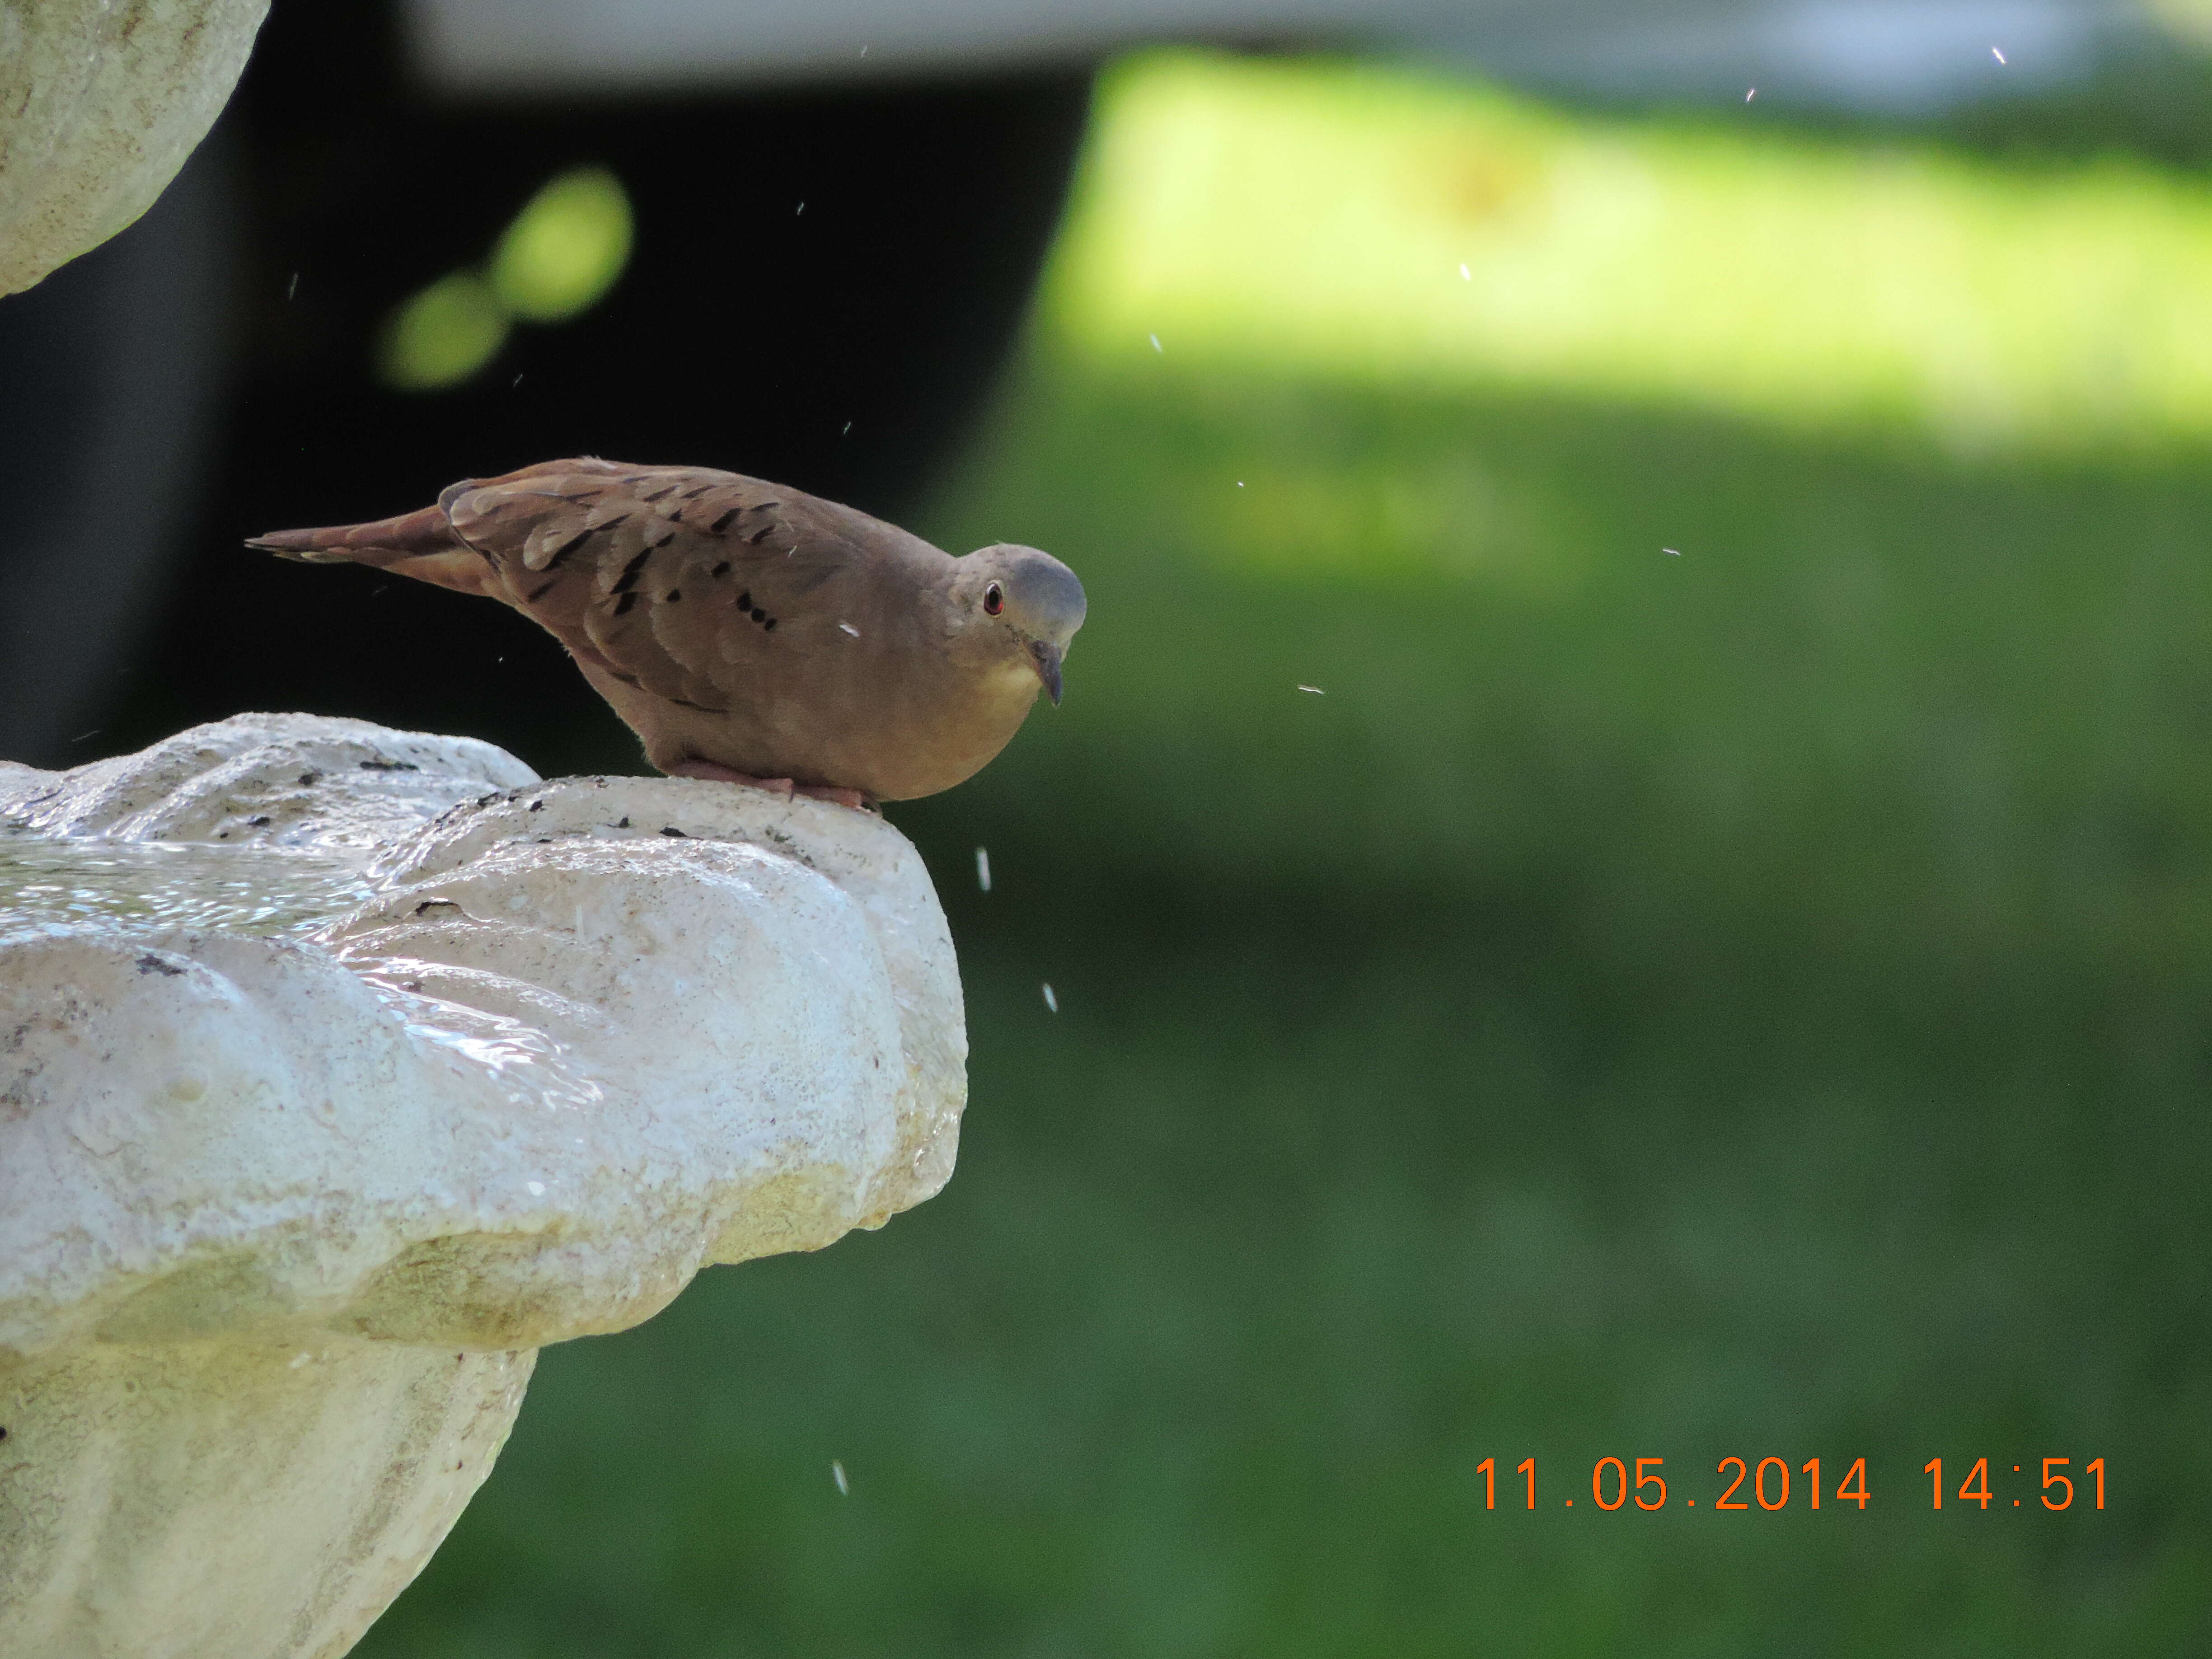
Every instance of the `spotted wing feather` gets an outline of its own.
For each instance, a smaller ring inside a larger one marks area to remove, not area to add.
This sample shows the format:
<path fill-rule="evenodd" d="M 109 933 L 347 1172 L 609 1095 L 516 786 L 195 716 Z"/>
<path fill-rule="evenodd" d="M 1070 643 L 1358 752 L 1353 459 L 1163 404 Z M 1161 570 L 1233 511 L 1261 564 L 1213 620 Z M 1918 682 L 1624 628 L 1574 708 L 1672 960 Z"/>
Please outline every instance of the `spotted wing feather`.
<path fill-rule="evenodd" d="M 628 466 L 593 459 L 550 463 L 507 477 L 453 485 L 440 502 L 456 534 L 492 564 L 501 596 L 561 638 L 576 654 L 630 684 L 686 707 L 720 710 L 754 695 L 779 655 L 816 630 L 827 597 L 855 574 L 873 520 L 845 507 L 736 474 L 707 469 Z"/>

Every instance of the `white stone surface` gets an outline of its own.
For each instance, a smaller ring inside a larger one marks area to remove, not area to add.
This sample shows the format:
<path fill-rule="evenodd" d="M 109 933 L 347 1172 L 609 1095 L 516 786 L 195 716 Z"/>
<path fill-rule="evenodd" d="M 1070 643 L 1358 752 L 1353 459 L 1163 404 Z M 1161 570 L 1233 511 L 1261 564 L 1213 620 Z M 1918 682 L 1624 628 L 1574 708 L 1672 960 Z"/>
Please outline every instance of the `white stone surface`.
<path fill-rule="evenodd" d="M 206 133 L 234 89 L 268 7 L 268 0 L 0 0 L 0 295 L 19 291 L 131 224 L 149 207 Z"/>
<path fill-rule="evenodd" d="M 341 1653 L 418 1569 L 490 1466 L 539 1345 L 646 1319 L 707 1263 L 821 1246 L 931 1195 L 950 1174 L 964 1088 L 965 1032 L 950 936 L 919 855 L 881 818 L 829 804 L 689 779 L 536 779 L 489 745 L 304 716 L 244 716 L 63 775 L 0 766 L 0 1654 L 237 1658 Z"/>

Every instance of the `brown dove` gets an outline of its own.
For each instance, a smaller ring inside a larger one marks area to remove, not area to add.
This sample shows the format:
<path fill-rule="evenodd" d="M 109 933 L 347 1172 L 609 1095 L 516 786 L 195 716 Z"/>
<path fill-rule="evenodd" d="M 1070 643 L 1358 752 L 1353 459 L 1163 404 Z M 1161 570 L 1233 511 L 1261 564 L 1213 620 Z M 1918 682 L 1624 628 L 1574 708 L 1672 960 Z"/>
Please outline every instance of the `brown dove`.
<path fill-rule="evenodd" d="M 1060 702 L 1063 658 L 1086 612 L 1081 583 L 1060 562 L 1034 548 L 1000 544 L 955 558 L 908 532 L 845 506 L 738 474 L 703 468 L 629 465 L 584 457 L 447 487 L 436 506 L 372 524 L 275 532 L 248 544 L 305 562 L 358 562 L 501 601 L 538 622 L 564 643 L 587 678 L 642 740 L 647 760 L 663 772 L 793 789 L 859 805 L 928 795 L 968 779 L 1006 745 L 1042 689 Z"/>

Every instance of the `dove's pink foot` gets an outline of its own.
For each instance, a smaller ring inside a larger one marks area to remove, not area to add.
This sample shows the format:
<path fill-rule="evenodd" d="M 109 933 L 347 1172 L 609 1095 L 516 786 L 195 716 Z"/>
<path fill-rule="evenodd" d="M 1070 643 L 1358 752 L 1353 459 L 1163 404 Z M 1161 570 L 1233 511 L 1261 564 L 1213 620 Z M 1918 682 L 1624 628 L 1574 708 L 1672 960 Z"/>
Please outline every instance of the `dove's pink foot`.
<path fill-rule="evenodd" d="M 866 809 L 869 804 L 863 792 L 834 786 L 799 785 L 790 778 L 765 779 L 742 773 L 711 762 L 690 757 L 667 769 L 670 775 L 730 782 L 763 789 L 790 798 L 799 793 L 858 809 Z"/>

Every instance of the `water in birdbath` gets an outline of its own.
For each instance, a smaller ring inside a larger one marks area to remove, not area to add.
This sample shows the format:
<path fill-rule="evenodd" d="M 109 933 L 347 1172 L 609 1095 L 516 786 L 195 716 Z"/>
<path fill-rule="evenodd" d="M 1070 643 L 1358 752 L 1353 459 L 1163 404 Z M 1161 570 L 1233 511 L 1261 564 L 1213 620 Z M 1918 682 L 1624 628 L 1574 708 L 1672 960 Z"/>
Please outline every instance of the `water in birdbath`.
<path fill-rule="evenodd" d="M 308 851 L 191 843 L 127 842 L 90 837 L 59 838 L 33 834 L 21 826 L 0 822 L 0 932 L 18 927 L 103 920 L 154 929 L 183 927 L 262 935 L 292 935 L 307 933 L 362 903 L 371 890 L 356 868 L 327 855 Z"/>

